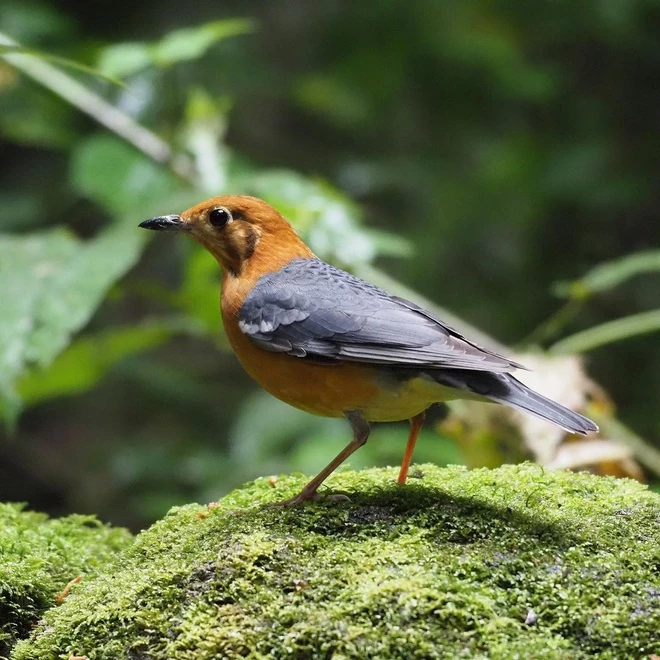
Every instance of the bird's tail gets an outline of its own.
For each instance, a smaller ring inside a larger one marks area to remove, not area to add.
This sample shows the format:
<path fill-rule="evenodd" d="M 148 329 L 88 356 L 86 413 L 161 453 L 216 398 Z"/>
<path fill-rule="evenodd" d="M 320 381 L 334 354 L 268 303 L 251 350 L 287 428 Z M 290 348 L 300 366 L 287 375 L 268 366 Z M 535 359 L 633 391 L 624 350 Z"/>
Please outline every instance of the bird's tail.
<path fill-rule="evenodd" d="M 503 404 L 524 411 L 555 424 L 572 433 L 585 434 L 591 431 L 598 431 L 598 427 L 593 421 L 534 391 L 509 374 L 503 373 L 483 372 L 463 370 L 439 370 L 431 375 L 440 384 L 468 391 L 488 400 Z"/>

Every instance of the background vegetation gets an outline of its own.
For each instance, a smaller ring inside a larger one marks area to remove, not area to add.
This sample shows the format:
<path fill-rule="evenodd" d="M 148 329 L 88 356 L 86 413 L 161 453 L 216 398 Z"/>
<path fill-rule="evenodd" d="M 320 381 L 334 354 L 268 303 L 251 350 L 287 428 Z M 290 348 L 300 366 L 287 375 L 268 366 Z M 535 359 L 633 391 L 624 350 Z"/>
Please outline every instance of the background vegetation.
<path fill-rule="evenodd" d="M 314 471 L 347 440 L 343 423 L 306 416 L 258 392 L 226 349 L 219 320 L 216 263 L 190 243 L 148 237 L 136 224 L 152 215 L 179 211 L 213 193 L 247 192 L 267 198 L 289 217 L 321 256 L 359 272 L 379 276 L 373 265 L 507 344 L 552 346 L 585 353 L 589 371 L 617 403 L 617 417 L 657 446 L 660 429 L 657 406 L 660 377 L 659 197 L 660 9 L 657 0 L 594 0 L 586 3 L 399 0 L 256 2 L 146 2 L 135 4 L 5 0 L 0 11 L 0 140 L 0 406 L 6 425 L 0 437 L 0 500 L 19 500 L 51 513 L 96 512 L 105 520 L 137 527 L 163 514 L 172 503 L 213 499 L 249 478 L 286 470 Z M 357 454 L 352 466 L 397 463 L 404 445 L 404 426 L 390 425 Z M 470 443 L 458 445 L 428 428 L 415 458 L 437 462 L 481 462 Z"/>

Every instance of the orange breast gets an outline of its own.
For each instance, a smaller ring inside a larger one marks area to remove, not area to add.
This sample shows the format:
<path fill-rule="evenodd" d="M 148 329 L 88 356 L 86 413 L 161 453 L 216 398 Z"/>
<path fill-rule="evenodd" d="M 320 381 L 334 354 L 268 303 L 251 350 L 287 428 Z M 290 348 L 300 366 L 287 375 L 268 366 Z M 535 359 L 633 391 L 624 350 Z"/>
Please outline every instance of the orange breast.
<path fill-rule="evenodd" d="M 358 410 L 370 421 L 395 421 L 411 418 L 435 402 L 451 398 L 452 392 L 448 393 L 436 383 L 422 376 L 405 380 L 399 379 L 383 367 L 347 363 L 327 365 L 318 365 L 303 359 L 280 353 L 272 353 L 260 348 L 241 331 L 238 324 L 241 305 L 262 274 L 272 271 L 253 257 L 239 277 L 234 277 L 225 270 L 223 274 L 222 303 L 221 307 L 225 331 L 240 362 L 249 375 L 271 394 L 293 406 L 321 416 L 340 417 L 347 411 Z"/>
<path fill-rule="evenodd" d="M 241 364 L 251 377 L 263 388 L 278 398 L 300 409 L 319 415 L 331 417 L 341 417 L 347 410 L 365 409 L 369 407 L 371 402 L 378 398 L 381 390 L 378 384 L 378 372 L 373 368 L 350 364 L 324 365 L 312 364 L 304 360 L 284 354 L 272 353 L 259 348 L 240 331 L 236 322 L 223 314 L 227 336 Z"/>

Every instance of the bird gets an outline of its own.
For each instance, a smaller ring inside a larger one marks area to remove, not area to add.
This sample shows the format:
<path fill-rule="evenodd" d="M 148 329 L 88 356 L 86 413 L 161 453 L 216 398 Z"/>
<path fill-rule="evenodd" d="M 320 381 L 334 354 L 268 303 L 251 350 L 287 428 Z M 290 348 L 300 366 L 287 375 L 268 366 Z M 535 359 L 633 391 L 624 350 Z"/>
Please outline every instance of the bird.
<path fill-rule="evenodd" d="M 231 346 L 243 368 L 263 389 L 290 405 L 316 415 L 347 419 L 352 429 L 352 439 L 341 452 L 296 495 L 278 504 L 289 506 L 320 498 L 319 487 L 348 457 L 368 441 L 371 423 L 410 420 L 410 430 L 397 481 L 405 485 L 416 442 L 429 406 L 461 397 L 499 403 L 535 415 L 573 433 L 585 435 L 599 429 L 593 421 L 530 389 L 510 373 L 523 366 L 474 343 L 427 310 L 319 259 L 278 211 L 263 200 L 247 195 L 225 195 L 210 198 L 179 214 L 160 215 L 141 222 L 139 228 L 184 233 L 203 246 L 218 262 L 222 272 L 220 307 L 224 328 Z"/>

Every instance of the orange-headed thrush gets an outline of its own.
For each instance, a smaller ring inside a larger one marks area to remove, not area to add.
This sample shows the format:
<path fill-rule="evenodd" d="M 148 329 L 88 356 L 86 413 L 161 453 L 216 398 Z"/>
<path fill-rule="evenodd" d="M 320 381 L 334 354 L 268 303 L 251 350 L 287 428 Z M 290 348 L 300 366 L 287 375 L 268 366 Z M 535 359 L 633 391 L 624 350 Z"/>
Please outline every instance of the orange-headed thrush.
<path fill-rule="evenodd" d="M 411 420 L 411 429 L 398 481 L 405 484 L 414 446 L 427 408 L 434 403 L 463 397 L 500 403 L 531 413 L 574 433 L 584 434 L 598 429 L 592 421 L 529 389 L 509 373 L 521 365 L 476 345 L 429 312 L 317 258 L 282 215 L 264 201 L 248 196 L 228 195 L 209 199 L 179 214 L 156 217 L 141 223 L 140 227 L 162 231 L 180 231 L 190 235 L 215 257 L 223 270 L 221 308 L 226 334 L 242 366 L 261 386 L 276 397 L 302 410 L 327 417 L 346 417 L 352 426 L 353 439 L 299 494 L 282 504 L 293 504 L 316 497 L 319 486 L 344 461 L 368 439 L 371 421 Z"/>

